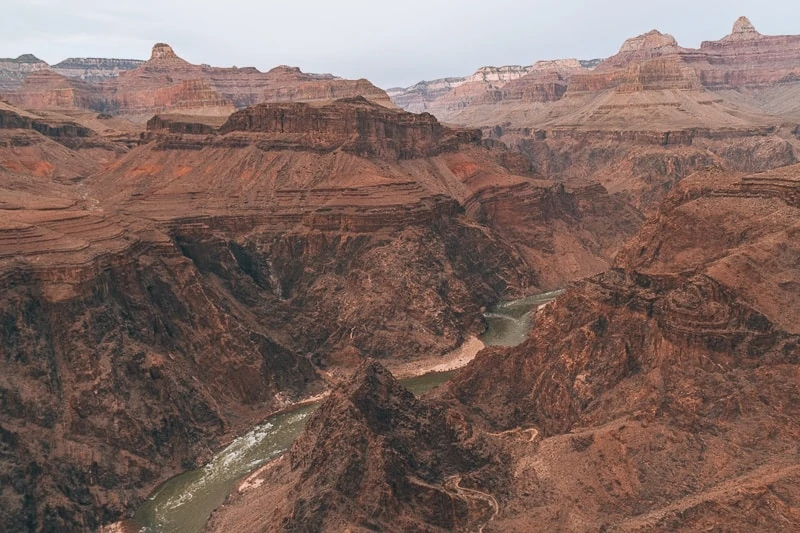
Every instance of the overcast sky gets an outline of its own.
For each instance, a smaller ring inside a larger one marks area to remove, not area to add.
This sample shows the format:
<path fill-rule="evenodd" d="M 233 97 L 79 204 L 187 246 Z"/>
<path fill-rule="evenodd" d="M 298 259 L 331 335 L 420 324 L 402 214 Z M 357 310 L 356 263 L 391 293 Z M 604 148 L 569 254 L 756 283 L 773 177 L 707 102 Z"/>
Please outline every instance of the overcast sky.
<path fill-rule="evenodd" d="M 393 0 L 285 0 L 281 2 L 252 0 L 206 2 L 185 0 L 3 0 L 0 22 L 0 58 L 32 53 L 52 64 L 68 57 L 113 57 L 147 59 L 154 42 L 168 42 L 186 61 L 222 66 L 255 66 L 264 71 L 281 63 L 296 66 L 307 72 L 328 72 L 348 78 L 366 77 L 381 87 L 406 86 L 423 79 L 465 75 L 484 65 L 530 64 L 537 60 L 572 57 L 588 59 L 614 54 L 624 39 L 655 28 L 674 35 L 682 46 L 697 47 L 702 40 L 716 40 L 727 34 L 738 15 L 747 15 L 762 34 L 800 34 L 800 0 L 675 0 L 655 2 L 644 0 L 595 1 L 583 0 Z"/>

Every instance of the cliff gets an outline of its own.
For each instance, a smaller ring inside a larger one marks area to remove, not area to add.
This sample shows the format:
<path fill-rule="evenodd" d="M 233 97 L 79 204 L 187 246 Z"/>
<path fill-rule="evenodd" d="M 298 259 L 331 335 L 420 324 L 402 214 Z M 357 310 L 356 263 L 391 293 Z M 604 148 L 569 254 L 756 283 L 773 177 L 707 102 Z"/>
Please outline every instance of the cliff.
<path fill-rule="evenodd" d="M 454 180 L 447 182 L 446 162 L 418 154 L 406 160 L 380 148 L 388 141 L 381 135 L 406 131 L 409 147 L 457 134 L 435 123 L 358 100 L 337 103 L 341 116 L 364 116 L 348 123 L 350 137 L 370 132 L 363 142 L 376 144 L 363 155 L 313 142 L 314 124 L 302 110 L 284 119 L 295 128 L 283 134 L 257 121 L 224 134 L 182 127 L 177 117 L 154 120 L 151 139 L 100 171 L 72 169 L 81 154 L 32 129 L 35 115 L 3 113 L 6 133 L 38 140 L 28 152 L 0 147 L 0 293 L 0 344 L 6 364 L 0 380 L 3 486 L 0 520 L 12 530 L 91 530 L 121 518 L 168 476 L 203 461 L 226 436 L 236 434 L 289 402 L 324 390 L 323 376 L 351 370 L 364 357 L 411 359 L 446 353 L 483 329 L 481 306 L 536 284 L 536 275 L 508 242 L 467 218 L 456 196 L 469 193 Z M 463 144 L 451 144 L 447 150 L 476 149 L 488 171 L 502 169 L 469 134 Z M 8 160 L 21 154 L 33 164 L 12 170 Z M 285 145 L 299 136 L 304 143 Z M 305 106 L 273 106 L 291 110 Z M 261 107 L 251 116 L 265 116 Z"/>
<path fill-rule="evenodd" d="M 14 59 L 10 58 L 0 58 L 0 93 L 4 93 L 18 89 L 27 76 L 34 72 L 47 69 L 48 64 L 31 54 L 25 54 Z"/>
<path fill-rule="evenodd" d="M 78 78 L 82 80 L 97 83 L 110 78 L 114 78 L 120 75 L 120 73 L 137 68 L 142 65 L 145 61 L 129 59 L 101 58 L 68 58 L 50 67 L 53 71 L 61 75 L 71 78 Z"/>
<path fill-rule="evenodd" d="M 153 48 L 150 59 L 146 62 L 107 59 L 69 59 L 51 68 L 44 65 L 42 74 L 19 77 L 19 82 L 3 91 L 5 97 L 14 104 L 28 108 L 77 108 L 121 116 L 138 123 L 143 123 L 155 114 L 168 113 L 227 116 L 237 109 L 264 102 L 323 101 L 360 96 L 383 105 L 392 106 L 387 95 L 366 80 L 346 80 L 329 75 L 305 74 L 297 68 L 281 66 L 264 73 L 254 68 L 219 68 L 206 65 L 193 65 L 179 57 L 169 45 L 158 42 Z"/>
<path fill-rule="evenodd" d="M 213 531 L 315 530 L 330 531 L 352 527 L 358 530 L 408 531 L 412 530 L 439 531 L 465 530 L 479 527 L 494 511 L 491 500 L 476 498 L 469 489 L 461 489 L 459 471 L 467 469 L 483 470 L 485 474 L 503 469 L 494 453 L 498 450 L 485 438 L 468 441 L 464 439 L 474 430 L 463 418 L 448 417 L 442 408 L 419 400 L 397 383 L 388 371 L 374 362 L 365 362 L 348 382 L 337 388 L 312 417 L 302 435 L 293 445 L 289 453 L 261 473 L 257 484 L 273 487 L 272 491 L 252 491 L 237 497 L 211 519 L 207 529 Z M 420 437 L 428 445 L 419 447 Z"/>
<path fill-rule="evenodd" d="M 427 522 L 431 499 L 424 495 L 448 493 L 435 504 L 440 516 L 461 517 L 452 506 L 465 495 L 487 510 L 475 522 L 447 523 L 444 527 L 490 528 L 501 531 L 545 530 L 693 530 L 710 527 L 769 531 L 798 528 L 799 472 L 795 443 L 800 432 L 800 404 L 793 399 L 800 352 L 798 262 L 800 251 L 793 238 L 800 222 L 800 166 L 760 174 L 734 174 L 715 169 L 686 178 L 659 211 L 619 255 L 613 269 L 577 284 L 534 316 L 535 326 L 526 342 L 517 347 L 485 349 L 446 389 L 403 410 L 401 427 L 411 434 L 399 440 L 389 429 L 382 440 L 365 427 L 361 456 L 345 443 L 353 417 L 331 417 L 332 412 L 386 413 L 376 420 L 391 421 L 400 391 L 364 395 L 364 405 L 349 396 L 333 395 L 287 457 L 260 473 L 261 486 L 243 491 L 217 512 L 208 529 L 217 532 L 233 526 L 270 531 L 292 525 L 307 510 L 321 517 L 318 530 L 382 528 L 388 531 L 405 531 L 407 524 L 433 531 L 441 525 Z M 402 503 L 382 486 L 408 487 L 396 479 L 416 476 L 403 468 L 384 468 L 377 454 L 365 454 L 380 441 L 380 457 L 414 457 L 415 472 L 445 466 L 444 474 L 426 477 L 424 488 L 411 487 Z M 438 412 L 449 438 L 432 438 L 425 430 L 431 412 Z M 502 469 L 475 459 L 472 446 L 502 458 Z M 387 522 L 370 522 L 374 508 L 386 513 Z M 336 466 L 364 464 L 337 478 Z M 350 485 L 334 485 L 329 479 L 353 479 Z M 367 390 L 363 375 L 352 389 Z M 386 494 L 377 504 L 370 496 Z M 351 478 L 350 472 L 370 473 Z"/>

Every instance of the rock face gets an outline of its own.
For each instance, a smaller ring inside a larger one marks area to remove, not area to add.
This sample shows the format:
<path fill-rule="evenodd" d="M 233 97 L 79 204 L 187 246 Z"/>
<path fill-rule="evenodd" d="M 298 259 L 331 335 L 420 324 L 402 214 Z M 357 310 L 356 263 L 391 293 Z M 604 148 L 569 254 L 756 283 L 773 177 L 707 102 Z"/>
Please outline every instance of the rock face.
<path fill-rule="evenodd" d="M 569 521 L 616 530 L 692 530 L 713 522 L 718 528 L 743 524 L 756 531 L 797 528 L 798 467 L 795 441 L 800 425 L 800 412 L 793 392 L 800 348 L 797 311 L 800 294 L 795 264 L 800 254 L 792 236 L 798 229 L 800 169 L 796 166 L 759 175 L 736 175 L 716 170 L 686 178 L 654 218 L 618 257 L 616 269 L 577 285 L 536 318 L 539 325 L 527 343 L 513 350 L 488 352 L 457 378 L 451 392 L 473 410 L 477 409 L 501 428 L 533 425 L 547 437 L 516 466 L 519 481 L 513 491 L 528 493 L 514 500 L 495 527 L 514 529 L 514 524 L 534 522 L 551 529 L 569 528 Z M 542 507 L 544 493 L 555 495 Z"/>
<path fill-rule="evenodd" d="M 294 101 L 318 101 L 361 96 L 386 106 L 392 106 L 387 95 L 366 80 L 345 80 L 329 75 L 305 74 L 297 68 L 281 66 L 265 73 L 253 68 L 221 68 L 191 64 L 179 57 L 169 45 L 158 42 L 153 48 L 150 59 L 145 62 L 125 60 L 68 60 L 50 69 L 43 65 L 39 76 L 21 76 L 3 92 L 10 103 L 27 108 L 78 108 L 122 116 L 141 124 L 157 113 L 173 113 L 228 116 L 236 109 L 265 102 Z"/>
<path fill-rule="evenodd" d="M 321 380 L 310 361 L 287 348 L 277 334 L 234 305 L 228 290 L 206 280 L 166 232 L 148 223 L 98 208 L 98 200 L 76 182 L 98 170 L 93 151 L 82 144 L 74 150 L 60 143 L 92 140 L 94 132 L 87 134 L 75 125 L 47 124 L 43 118 L 0 106 L 0 354 L 4 368 L 0 381 L 0 482 L 5 489 L 0 497 L 0 521 L 8 531 L 94 530 L 129 509 L 169 473 L 183 469 L 208 456 L 222 434 L 240 429 L 284 403 L 281 398 L 301 397 L 322 390 Z"/>
<path fill-rule="evenodd" d="M 738 19 L 734 24 L 732 33 L 722 39 L 723 42 L 740 41 L 747 41 L 761 38 L 762 36 L 755 28 L 748 18 L 743 16 Z"/>
<path fill-rule="evenodd" d="M 120 73 L 137 68 L 142 65 L 145 61 L 129 59 L 97 58 L 68 58 L 52 66 L 51 69 L 58 74 L 70 78 L 76 78 L 90 82 L 98 83 L 108 79 L 118 77 Z"/>
<path fill-rule="evenodd" d="M 283 137 L 296 137 L 300 146 L 330 151 L 340 149 L 364 156 L 375 156 L 394 159 L 410 159 L 436 155 L 444 151 L 456 149 L 463 142 L 475 144 L 481 140 L 480 131 L 456 131 L 443 127 L 431 114 L 413 115 L 384 108 L 361 97 L 340 100 L 333 104 L 319 107 L 302 104 L 290 104 L 278 105 L 264 104 L 234 113 L 221 128 L 220 133 L 245 132 L 279 135 Z"/>
<path fill-rule="evenodd" d="M 463 438 L 472 434 L 472 427 L 461 418 L 447 416 L 441 407 L 420 401 L 396 382 L 389 372 L 376 363 L 367 361 L 361 366 L 349 382 L 337 388 L 312 417 L 303 435 L 295 442 L 287 456 L 263 474 L 265 483 L 275 490 L 245 494 L 210 520 L 208 531 L 331 531 L 344 529 L 398 531 L 451 531 L 476 527 L 492 514 L 491 500 L 481 500 L 465 490 L 460 493 L 448 491 L 445 484 L 462 470 L 468 469 L 485 474 L 502 470 L 494 447 L 485 438 L 469 441 Z M 424 447 L 419 446 L 420 437 L 428 444 Z"/>
<path fill-rule="evenodd" d="M 452 78 L 420 83 L 408 89 L 392 89 L 389 94 L 400 107 L 416 111 L 426 110 L 447 122 L 474 127 L 479 126 L 492 127 L 507 121 L 515 127 L 541 128 L 546 122 L 575 124 L 574 111 L 581 106 L 608 107 L 611 103 L 602 100 L 605 92 L 639 93 L 670 90 L 696 91 L 695 99 L 712 101 L 731 98 L 728 104 L 751 107 L 750 111 L 764 112 L 763 103 L 781 97 L 796 115 L 798 109 L 791 96 L 775 94 L 770 98 L 758 98 L 758 94 L 735 95 L 719 94 L 723 90 L 763 90 L 792 83 L 800 68 L 797 58 L 800 36 L 765 36 L 758 33 L 745 16 L 734 23 L 732 34 L 718 41 L 706 41 L 697 50 L 680 47 L 673 36 L 654 30 L 625 41 L 617 54 L 603 61 L 583 62 L 565 60 L 538 63 L 532 67 L 524 67 L 524 76 L 484 80 L 492 83 L 476 86 L 474 78 Z M 630 96 L 613 102 L 615 108 L 654 104 Z M 718 91 L 717 95 L 700 96 L 705 90 Z M 713 126 L 712 120 L 706 116 L 702 125 Z M 631 121 L 629 127 L 642 127 L 635 121 Z M 560 105 L 548 106 L 536 105 L 555 102 Z M 562 104 L 563 96 L 572 96 Z"/>
<path fill-rule="evenodd" d="M 496 511 L 469 525 L 503 531 L 545 530 L 690 531 L 710 527 L 767 531 L 799 528 L 800 468 L 797 457 L 800 411 L 796 382 L 800 357 L 800 280 L 796 266 L 800 258 L 796 235 L 800 227 L 800 166 L 762 174 L 734 174 L 715 169 L 684 179 L 659 212 L 619 255 L 614 269 L 579 283 L 536 315 L 536 326 L 527 341 L 518 347 L 486 349 L 434 399 L 421 400 L 397 426 L 426 428 L 425 406 L 438 412 L 454 441 L 445 450 L 422 429 L 399 440 L 392 435 L 382 440 L 381 457 L 416 457 L 419 469 L 443 456 L 460 478 L 470 479 L 470 495 L 494 502 Z M 290 511 L 336 517 L 318 524 L 320 530 L 369 529 L 363 518 L 375 509 L 401 509 L 402 522 L 378 525 L 388 531 L 401 531 L 413 519 L 424 523 L 427 505 L 399 507 L 388 497 L 378 506 L 358 489 L 402 485 L 396 480 L 409 470 L 384 468 L 377 458 L 356 471 L 365 473 L 349 488 L 331 484 L 333 464 L 354 465 L 376 439 L 374 429 L 359 432 L 367 436 L 358 455 L 340 442 L 350 438 L 350 423 L 338 424 L 326 416 L 336 412 L 395 413 L 383 407 L 398 393 L 372 394 L 367 404 L 358 405 L 352 393 L 347 398 L 334 394 L 288 456 L 261 474 L 264 484 L 239 496 L 216 513 L 211 532 L 245 524 L 248 530 L 274 530 L 293 523 Z M 503 459 L 501 469 L 473 459 L 469 444 Z M 441 475 L 425 478 L 430 491 L 440 486 Z"/>
<path fill-rule="evenodd" d="M 603 189 L 578 191 L 524 177 L 524 162 L 502 146 L 483 145 L 476 132 L 446 129 L 428 115 L 414 116 L 357 98 L 326 105 L 269 103 L 236 113 L 225 122 L 173 116 L 156 117 L 139 145 L 110 164 L 98 165 L 81 146 L 72 149 L 66 139 L 84 139 L 78 126 L 49 123 L 41 116 L 3 107 L 0 135 L 0 353 L 5 365 L 0 381 L 1 484 L 0 520 L 14 530 L 91 530 L 122 517 L 166 477 L 207 457 L 224 435 L 235 434 L 288 401 L 324 390 L 320 371 L 346 372 L 366 357 L 412 359 L 446 353 L 483 330 L 482 308 L 494 301 L 528 293 L 576 274 L 604 268 L 619 232 L 634 232 L 640 220 L 617 217 L 618 225 L 596 227 L 587 199 L 597 197 L 609 207 L 616 205 Z M 442 527 L 484 520 L 491 506 L 455 482 L 454 517 L 416 519 Z M 548 227 L 537 238 L 549 248 L 521 250 L 519 241 L 498 234 L 524 208 L 524 218 Z M 406 457 L 431 510 L 448 497 L 446 489 L 424 490 L 424 483 L 457 472 L 452 465 L 428 473 L 414 469 L 421 457 Z M 535 254 L 548 254 L 572 268 L 536 273 Z M 418 505 L 402 492 L 389 496 L 411 509 Z M 405 399 L 396 409 L 419 409 Z M 479 448 L 474 464 L 489 460 Z M 586 255 L 597 261 L 584 264 L 574 259 Z M 437 421 L 430 429 L 445 439 Z M 30 139 L 24 151 L 16 139 Z M 379 432 L 369 417 L 363 423 Z"/>
<path fill-rule="evenodd" d="M 31 73 L 49 68 L 47 63 L 30 54 L 25 54 L 14 59 L 8 58 L 0 58 L 0 93 L 17 90 L 26 77 Z"/>
<path fill-rule="evenodd" d="M 530 103 L 552 101 L 559 99 L 564 94 L 560 86 L 566 87 L 565 80 L 575 73 L 595 67 L 596 61 L 580 61 L 573 59 L 540 61 L 531 66 L 482 67 L 470 76 L 461 78 L 450 78 L 421 82 L 409 88 L 394 88 L 387 91 L 393 102 L 408 111 L 415 112 L 427 111 L 435 115 L 441 120 L 448 122 L 462 114 L 466 108 L 485 106 L 507 100 L 522 100 Z"/>
<path fill-rule="evenodd" d="M 543 177 L 569 183 L 590 177 L 645 212 L 651 212 L 680 179 L 713 163 L 733 171 L 754 172 L 797 163 L 799 146 L 793 124 L 800 121 L 798 44 L 800 36 L 762 36 L 744 19 L 738 20 L 731 35 L 715 42 L 704 42 L 699 50 L 680 47 L 673 37 L 654 30 L 625 41 L 617 54 L 588 69 L 578 61 L 539 62 L 524 76 L 476 95 L 466 93 L 466 83 L 442 94 L 427 108 L 440 118 L 456 124 L 481 128 L 485 134 L 528 156 L 533 170 Z"/>

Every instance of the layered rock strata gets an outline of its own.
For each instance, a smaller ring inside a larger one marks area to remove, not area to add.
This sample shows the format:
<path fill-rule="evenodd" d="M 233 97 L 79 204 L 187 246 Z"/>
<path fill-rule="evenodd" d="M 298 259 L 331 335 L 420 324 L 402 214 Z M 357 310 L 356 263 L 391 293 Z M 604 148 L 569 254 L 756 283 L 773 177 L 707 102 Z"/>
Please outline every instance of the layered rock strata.
<path fill-rule="evenodd" d="M 168 44 L 158 43 L 154 47 L 149 60 L 145 62 L 122 60 L 68 60 L 49 69 L 46 64 L 37 72 L 18 77 L 20 83 L 1 92 L 10 102 L 21 107 L 37 109 L 56 108 L 78 108 L 125 117 L 141 124 L 157 113 L 173 113 L 228 116 L 236 109 L 264 102 L 291 101 L 318 101 L 360 96 L 387 106 L 392 106 L 387 95 L 366 80 L 346 80 L 329 75 L 307 74 L 294 67 L 280 66 L 265 73 L 253 68 L 221 68 L 192 64 L 179 57 Z"/>
<path fill-rule="evenodd" d="M 614 269 L 576 284 L 535 316 L 536 326 L 527 341 L 518 347 L 485 349 L 444 391 L 405 410 L 399 428 L 420 428 L 402 439 L 367 428 L 361 451 L 338 461 L 307 460 L 335 457 L 350 431 L 334 423 L 327 425 L 328 437 L 321 440 L 320 424 L 311 424 L 289 455 L 260 474 L 263 484 L 234 498 L 214 515 L 209 531 L 221 531 L 232 526 L 270 531 L 289 526 L 307 501 L 323 517 L 318 529 L 370 529 L 374 508 L 398 512 L 378 528 L 400 532 L 407 523 L 422 529 L 465 527 L 517 531 L 539 528 L 548 530 L 689 531 L 712 527 L 761 531 L 792 530 L 800 525 L 797 444 L 800 422 L 796 380 L 800 358 L 798 247 L 794 237 L 800 227 L 800 166 L 759 174 L 737 174 L 715 169 L 686 178 L 643 229 L 619 254 Z M 428 494 L 448 493 L 436 506 L 449 511 L 461 496 L 487 504 L 479 523 L 430 524 Z M 382 406 L 402 404 L 403 391 L 387 391 L 354 408 L 353 396 L 333 396 L 316 422 L 333 413 L 386 413 L 389 421 L 396 411 Z M 380 457 L 414 457 L 414 469 L 443 467 L 419 485 L 401 483 L 416 476 L 407 468 L 381 468 L 375 454 L 365 454 L 380 442 Z M 334 464 L 369 465 L 352 471 L 366 472 L 346 486 L 333 484 Z M 434 410 L 449 429 L 448 439 L 430 438 L 423 428 Z M 475 460 L 471 446 L 503 458 L 501 469 Z M 387 494 L 386 505 L 375 504 L 366 494 Z M 405 487 L 400 505 L 396 494 L 379 488 Z M 364 391 L 366 378 L 350 386 Z"/>
<path fill-rule="evenodd" d="M 27 76 L 34 72 L 40 71 L 48 68 L 47 63 L 30 54 L 26 54 L 15 58 L 0 58 L 0 93 L 17 90 Z"/>

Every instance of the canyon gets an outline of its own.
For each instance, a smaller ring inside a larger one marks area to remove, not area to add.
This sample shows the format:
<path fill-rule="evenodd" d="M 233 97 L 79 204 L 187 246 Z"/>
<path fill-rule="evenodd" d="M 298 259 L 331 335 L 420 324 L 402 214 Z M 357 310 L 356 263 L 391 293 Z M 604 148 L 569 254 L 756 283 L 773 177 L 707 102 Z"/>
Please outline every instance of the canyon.
<path fill-rule="evenodd" d="M 157 484 L 179 470 L 207 459 L 218 443 L 293 402 L 322 391 L 366 356 L 405 361 L 448 353 L 485 328 L 481 309 L 493 302 L 563 284 L 566 280 L 603 270 L 617 246 L 640 226 L 642 217 L 595 185 L 579 190 L 514 172 L 520 160 L 504 146 L 482 143 L 480 131 L 447 129 L 430 115 L 414 115 L 357 97 L 325 103 L 260 104 L 234 113 L 227 119 L 162 114 L 153 118 L 135 146 L 125 146 L 69 120 L 2 105 L 3 226 L 0 253 L 4 285 L 1 309 L 4 374 L 1 380 L 4 443 L 3 522 L 23 530 L 94 529 L 131 511 Z M 513 224 L 519 207 L 536 227 L 502 235 Z"/>
<path fill-rule="evenodd" d="M 207 531 L 233 531 L 322 530 L 449 531 L 453 530 L 688 531 L 731 527 L 759 531 L 792 530 L 798 528 L 797 474 L 798 399 L 796 381 L 800 353 L 798 260 L 800 165 L 761 174 L 732 174 L 715 168 L 686 178 L 638 234 L 622 249 L 612 269 L 575 284 L 536 315 L 537 326 L 519 347 L 486 349 L 442 390 L 417 400 L 376 362 L 366 362 L 322 404 L 287 454 L 264 469 L 213 515 Z"/>
<path fill-rule="evenodd" d="M 800 107 L 800 36 L 762 36 L 744 16 L 727 36 L 690 50 L 656 29 L 625 41 L 616 55 L 603 60 L 546 60 L 527 66 L 483 67 L 470 76 L 437 80 L 385 91 L 368 82 L 281 66 L 268 70 L 190 64 L 165 43 L 155 44 L 149 60 L 71 58 L 51 66 L 30 54 L 0 61 L 0 483 L 0 525 L 10 531 L 95 531 L 130 516 L 154 489 L 179 472 L 207 463 L 218 449 L 274 414 L 327 395 L 289 451 L 252 474 L 211 517 L 207 531 L 357 531 L 694 530 L 743 525 L 755 531 L 792 530 L 799 526 L 797 469 L 800 270 Z M 535 327 L 518 346 L 487 346 L 446 385 L 417 398 L 388 371 L 432 368 L 485 332 L 496 303 L 562 288 L 567 291 L 534 312 Z"/>

